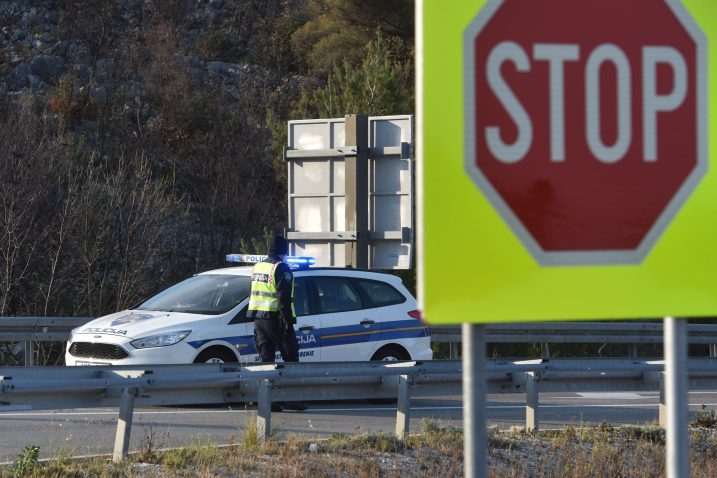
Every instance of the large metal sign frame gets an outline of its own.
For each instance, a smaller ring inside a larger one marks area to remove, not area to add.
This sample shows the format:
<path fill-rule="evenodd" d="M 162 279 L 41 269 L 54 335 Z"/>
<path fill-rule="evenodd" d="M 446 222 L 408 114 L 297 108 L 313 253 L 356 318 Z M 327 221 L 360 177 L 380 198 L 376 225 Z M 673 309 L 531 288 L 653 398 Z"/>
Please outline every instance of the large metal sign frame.
<path fill-rule="evenodd" d="M 353 267 L 371 269 L 408 269 L 412 265 L 414 220 L 413 203 L 413 117 L 409 115 L 370 117 L 359 115 L 350 115 L 342 118 L 289 121 L 288 143 L 285 155 L 288 165 L 288 238 L 290 242 L 290 254 L 315 256 L 318 266 Z"/>

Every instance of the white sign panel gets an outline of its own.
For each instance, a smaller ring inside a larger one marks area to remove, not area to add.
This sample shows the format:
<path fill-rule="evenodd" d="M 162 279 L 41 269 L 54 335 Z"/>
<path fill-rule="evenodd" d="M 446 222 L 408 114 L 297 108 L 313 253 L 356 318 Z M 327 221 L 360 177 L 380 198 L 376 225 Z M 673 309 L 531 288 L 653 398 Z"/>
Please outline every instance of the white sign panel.
<path fill-rule="evenodd" d="M 352 239 L 345 229 L 345 166 L 344 153 L 339 151 L 334 154 L 329 151 L 345 147 L 344 118 L 289 121 L 288 148 L 309 153 L 301 158 L 292 158 L 288 163 L 288 198 L 290 254 L 314 256 L 319 266 L 345 266 L 345 242 Z M 368 203 L 364 205 L 368 213 L 369 233 L 369 267 L 373 269 L 406 269 L 411 267 L 413 235 L 413 116 L 369 117 Z M 310 151 L 316 151 L 317 156 L 311 156 Z"/>

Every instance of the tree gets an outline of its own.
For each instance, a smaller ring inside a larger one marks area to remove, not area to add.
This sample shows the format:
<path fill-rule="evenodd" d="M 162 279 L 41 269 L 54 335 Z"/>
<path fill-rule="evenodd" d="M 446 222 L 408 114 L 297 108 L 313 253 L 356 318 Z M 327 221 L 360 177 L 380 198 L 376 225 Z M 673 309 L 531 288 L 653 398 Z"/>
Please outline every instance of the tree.
<path fill-rule="evenodd" d="M 310 73 L 319 74 L 327 74 L 336 65 L 342 65 L 346 60 L 350 64 L 358 64 L 361 59 L 363 47 L 373 39 L 376 31 L 380 29 L 386 37 L 396 39 L 405 44 L 412 44 L 414 32 L 414 0 L 309 0 L 307 10 L 310 20 L 292 34 L 292 43 L 297 52 L 305 57 Z"/>
<path fill-rule="evenodd" d="M 301 99 L 292 115 L 297 118 L 318 117 L 335 117 L 350 114 L 385 115 L 412 113 L 414 106 L 413 81 L 413 63 L 397 58 L 391 44 L 380 34 L 363 49 L 364 55 L 359 67 L 355 68 L 345 59 L 340 66 L 335 66 L 329 75 L 326 87 L 314 90 L 303 90 Z"/>

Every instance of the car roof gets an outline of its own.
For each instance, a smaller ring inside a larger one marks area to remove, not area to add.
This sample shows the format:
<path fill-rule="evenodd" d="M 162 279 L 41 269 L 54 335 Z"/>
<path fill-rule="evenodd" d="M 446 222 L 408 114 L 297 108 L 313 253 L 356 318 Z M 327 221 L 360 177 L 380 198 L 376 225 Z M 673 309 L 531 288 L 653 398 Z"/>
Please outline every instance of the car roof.
<path fill-rule="evenodd" d="M 361 269 L 330 267 L 311 267 L 313 268 L 298 270 L 293 270 L 294 275 L 298 277 L 315 275 L 353 277 L 380 280 L 387 282 L 402 283 L 401 278 L 395 275 L 385 272 Z M 200 273 L 196 275 L 205 275 L 214 274 L 250 276 L 253 266 L 234 266 L 211 270 Z"/>

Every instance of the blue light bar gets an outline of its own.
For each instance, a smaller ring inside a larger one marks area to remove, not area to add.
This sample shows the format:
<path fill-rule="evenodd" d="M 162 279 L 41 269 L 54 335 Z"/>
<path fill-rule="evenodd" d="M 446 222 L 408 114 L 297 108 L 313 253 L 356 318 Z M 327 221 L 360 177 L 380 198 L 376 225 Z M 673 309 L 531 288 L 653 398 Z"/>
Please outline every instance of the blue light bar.
<path fill-rule="evenodd" d="M 285 262 L 290 265 L 294 265 L 307 267 L 316 264 L 316 259 L 312 257 L 302 256 L 286 256 Z"/>
<path fill-rule="evenodd" d="M 264 261 L 268 257 L 267 255 L 247 254 L 229 254 L 225 258 L 226 262 L 241 263 L 246 263 L 251 264 Z M 302 256 L 286 256 L 285 261 L 290 267 L 297 268 L 307 268 L 316 263 L 316 259 L 314 257 Z"/>

